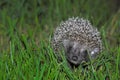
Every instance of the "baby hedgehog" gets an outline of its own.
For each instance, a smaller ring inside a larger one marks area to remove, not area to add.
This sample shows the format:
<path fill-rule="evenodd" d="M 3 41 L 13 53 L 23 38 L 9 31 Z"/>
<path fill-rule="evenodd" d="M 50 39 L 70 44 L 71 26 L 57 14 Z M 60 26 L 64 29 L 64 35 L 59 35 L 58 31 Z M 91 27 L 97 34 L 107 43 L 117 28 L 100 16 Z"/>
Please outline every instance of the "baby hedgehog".
<path fill-rule="evenodd" d="M 52 45 L 55 52 L 56 53 L 57 53 L 63 49 L 64 49 L 66 59 L 71 66 L 79 66 L 82 62 L 86 62 L 89 61 L 89 57 L 91 57 L 91 59 L 94 59 L 102 50 L 102 43 L 101 39 L 100 34 L 96 28 L 92 26 L 90 22 L 89 21 L 82 18 L 76 17 L 77 18 L 72 17 L 74 18 L 70 18 L 66 21 L 65 22 L 61 22 L 61 24 L 56 28 L 52 41 Z"/>

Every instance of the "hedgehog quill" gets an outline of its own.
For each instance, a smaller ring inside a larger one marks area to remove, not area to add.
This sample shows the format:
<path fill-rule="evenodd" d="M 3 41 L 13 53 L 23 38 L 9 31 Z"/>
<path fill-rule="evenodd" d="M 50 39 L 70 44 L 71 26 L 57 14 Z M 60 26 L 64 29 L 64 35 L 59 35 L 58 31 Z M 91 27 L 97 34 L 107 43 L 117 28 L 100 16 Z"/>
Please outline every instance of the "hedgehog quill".
<path fill-rule="evenodd" d="M 89 61 L 89 57 L 90 55 L 91 59 L 97 58 L 95 57 L 101 52 L 103 47 L 102 46 L 102 42 L 99 31 L 98 32 L 97 28 L 93 27 L 89 21 L 85 19 L 77 17 L 76 18 L 72 17 L 74 18 L 69 18 L 69 19 L 63 22 L 61 22 L 61 23 L 56 29 L 54 33 L 54 35 L 52 39 L 52 45 L 55 52 L 56 53 L 58 53 L 61 49 L 62 51 L 62 47 L 63 47 L 65 54 L 66 60 L 67 60 L 69 65 L 71 66 L 69 67 L 75 66 L 79 66 L 82 62 L 86 61 L 85 62 Z"/>

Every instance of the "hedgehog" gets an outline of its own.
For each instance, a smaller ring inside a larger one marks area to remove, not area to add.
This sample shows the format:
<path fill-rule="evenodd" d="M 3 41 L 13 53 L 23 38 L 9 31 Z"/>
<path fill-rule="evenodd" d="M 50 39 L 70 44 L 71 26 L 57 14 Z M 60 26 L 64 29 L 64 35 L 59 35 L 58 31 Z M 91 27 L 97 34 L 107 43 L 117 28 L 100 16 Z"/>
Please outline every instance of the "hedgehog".
<path fill-rule="evenodd" d="M 89 20 L 77 17 L 72 17 L 65 21 L 62 21 L 58 27 L 57 27 L 55 31 L 51 42 L 52 44 L 53 49 L 55 53 L 55 54 L 62 50 L 64 50 L 66 59 L 69 65 L 72 66 L 78 66 L 82 63 L 84 62 L 88 62 L 90 60 L 89 56 L 92 59 L 96 58 L 97 55 L 103 50 L 102 41 L 100 36 L 100 32 L 96 29 L 98 28 L 93 27 L 89 21 Z"/>

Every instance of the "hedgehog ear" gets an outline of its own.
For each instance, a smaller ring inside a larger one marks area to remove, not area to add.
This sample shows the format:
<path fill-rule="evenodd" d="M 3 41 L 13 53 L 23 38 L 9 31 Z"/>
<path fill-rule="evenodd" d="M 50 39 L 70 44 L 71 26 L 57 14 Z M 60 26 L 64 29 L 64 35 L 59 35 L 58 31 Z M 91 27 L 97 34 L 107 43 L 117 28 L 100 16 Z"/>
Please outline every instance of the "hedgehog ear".
<path fill-rule="evenodd" d="M 63 43 L 63 45 L 65 49 L 65 51 L 70 51 L 74 44 L 74 42 L 69 40 L 64 40 Z"/>
<path fill-rule="evenodd" d="M 96 57 L 98 52 L 99 52 L 99 48 L 95 48 L 91 53 L 92 58 Z"/>

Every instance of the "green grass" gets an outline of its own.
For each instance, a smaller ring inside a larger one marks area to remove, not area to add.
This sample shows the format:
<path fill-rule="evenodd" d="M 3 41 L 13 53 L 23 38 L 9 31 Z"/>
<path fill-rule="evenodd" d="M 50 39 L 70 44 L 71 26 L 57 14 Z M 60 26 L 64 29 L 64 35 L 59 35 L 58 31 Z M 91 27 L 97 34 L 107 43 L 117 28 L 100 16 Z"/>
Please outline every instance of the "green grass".
<path fill-rule="evenodd" d="M 89 0 L 38 0 L 31 1 L 19 0 L 3 0 L 5 1 L 0 1 L 0 80 L 105 80 L 105 78 L 108 78 L 108 80 L 120 80 L 120 25 L 120 10 L 115 11 L 116 7 L 116 5 L 113 0 L 111 0 L 108 2 L 104 0 L 97 0 L 93 1 Z M 88 64 L 88 68 L 82 68 L 81 64 L 77 69 L 73 70 L 70 69 L 67 65 L 64 54 L 63 56 L 62 54 L 63 61 L 62 62 L 58 62 L 54 55 L 54 53 L 51 47 L 50 42 L 52 36 L 55 28 L 62 20 L 66 20 L 70 17 L 74 17 L 72 16 L 77 16 L 85 18 L 90 20 L 90 21 L 94 26 L 98 28 L 101 33 L 101 35 L 104 47 L 104 51 L 94 60 L 90 61 Z"/>

